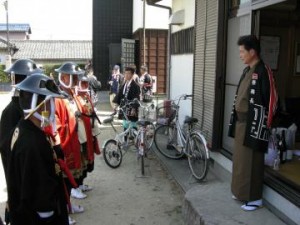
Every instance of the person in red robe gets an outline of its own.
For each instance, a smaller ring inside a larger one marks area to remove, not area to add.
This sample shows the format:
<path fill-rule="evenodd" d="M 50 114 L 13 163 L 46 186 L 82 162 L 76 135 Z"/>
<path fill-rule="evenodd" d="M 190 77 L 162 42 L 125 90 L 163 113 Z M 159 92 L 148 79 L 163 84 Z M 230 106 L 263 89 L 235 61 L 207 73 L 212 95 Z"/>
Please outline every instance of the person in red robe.
<path fill-rule="evenodd" d="M 57 141 L 61 146 L 64 153 L 66 163 L 68 167 L 76 181 L 78 185 L 83 174 L 83 165 L 81 159 L 81 149 L 85 147 L 81 145 L 82 130 L 83 124 L 80 118 L 80 109 L 78 108 L 77 101 L 75 93 L 75 86 L 77 85 L 79 76 L 81 76 L 85 73 L 79 67 L 76 63 L 71 62 L 67 62 L 62 64 L 59 68 L 54 70 L 58 73 L 59 88 L 63 91 L 69 96 L 67 99 L 55 99 L 55 105 L 56 123 L 58 135 Z M 74 187 L 67 178 L 65 180 L 69 196 L 76 198 L 81 199 L 88 197 L 82 191 L 79 187 Z M 71 203 L 70 213 L 79 213 L 84 211 L 82 206 Z M 69 217 L 70 224 L 74 224 L 76 222 Z"/>
<path fill-rule="evenodd" d="M 83 184 L 83 180 L 87 177 L 87 172 L 92 172 L 94 168 L 94 162 L 95 154 L 100 154 L 100 150 L 98 141 L 97 137 L 100 133 L 100 129 L 99 129 L 98 125 L 100 121 L 96 114 L 89 92 L 89 81 L 86 76 L 82 76 L 78 84 L 76 91 L 76 95 L 74 99 L 78 108 L 80 112 L 80 119 L 83 123 L 85 133 L 83 133 L 83 137 L 78 139 L 80 139 L 82 143 L 80 144 L 84 147 L 81 152 L 81 161 L 83 165 L 83 175 L 80 180 L 78 184 L 82 191 L 88 191 L 92 189 L 87 185 Z"/>

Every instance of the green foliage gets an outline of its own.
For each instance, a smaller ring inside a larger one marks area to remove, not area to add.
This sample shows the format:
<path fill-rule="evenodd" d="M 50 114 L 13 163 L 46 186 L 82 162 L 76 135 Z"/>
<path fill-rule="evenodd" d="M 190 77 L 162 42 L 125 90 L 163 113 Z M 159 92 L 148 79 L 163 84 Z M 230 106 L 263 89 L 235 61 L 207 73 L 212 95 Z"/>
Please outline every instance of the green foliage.
<path fill-rule="evenodd" d="M 10 79 L 8 75 L 4 72 L 5 68 L 5 65 L 0 65 L 0 83 L 6 83 L 10 81 Z"/>
<path fill-rule="evenodd" d="M 55 80 L 56 79 L 57 81 L 58 75 L 56 71 L 55 73 L 55 69 L 59 68 L 61 65 L 59 64 L 50 64 L 46 65 L 43 65 L 44 73 L 45 74 L 49 76 L 51 72 Z"/>

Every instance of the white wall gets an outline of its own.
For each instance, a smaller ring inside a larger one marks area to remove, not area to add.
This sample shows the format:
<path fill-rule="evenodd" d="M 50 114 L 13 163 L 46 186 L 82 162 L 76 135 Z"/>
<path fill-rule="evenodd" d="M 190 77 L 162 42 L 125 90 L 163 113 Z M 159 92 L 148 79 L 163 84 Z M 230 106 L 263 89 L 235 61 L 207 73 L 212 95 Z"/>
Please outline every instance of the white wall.
<path fill-rule="evenodd" d="M 172 32 L 174 32 L 194 26 L 195 22 L 195 0 L 173 0 L 172 9 L 172 11 L 173 13 L 178 11 L 184 9 L 184 24 L 180 25 L 172 25 Z"/>
<path fill-rule="evenodd" d="M 168 29 L 169 19 L 169 10 L 157 7 L 151 6 L 146 4 L 145 15 L 146 16 L 145 20 L 145 25 L 146 29 Z M 133 5 L 133 33 L 137 30 L 141 28 L 143 28 L 143 1 L 139 0 L 134 0 Z M 171 5 L 171 0 L 164 0 L 162 1 L 157 3 L 157 4 L 166 6 L 170 7 Z"/>
<path fill-rule="evenodd" d="M 194 58 L 193 54 L 187 54 L 183 55 L 175 55 L 171 56 L 171 67 L 170 90 L 170 98 L 173 99 L 177 97 L 182 94 L 192 94 L 193 88 L 193 64 Z M 187 101 L 182 101 L 180 105 L 180 112 L 179 117 L 180 121 L 184 121 L 183 120 L 186 115 L 191 116 L 192 110 L 192 102 L 189 100 L 185 100 Z"/>
<path fill-rule="evenodd" d="M 170 65 L 171 70 L 170 71 L 170 98 L 173 99 L 177 97 L 182 94 L 193 94 L 193 76 L 194 54 L 183 54 L 181 55 L 172 55 Z M 174 32 L 194 26 L 195 20 L 195 0 L 172 0 L 172 11 L 175 12 L 184 9 L 185 11 L 185 17 L 184 24 L 180 25 L 172 25 L 172 32 Z M 179 118 L 182 122 L 184 118 L 187 115 L 191 116 L 192 112 L 192 103 L 189 99 L 188 101 L 182 101 L 180 111 Z"/>

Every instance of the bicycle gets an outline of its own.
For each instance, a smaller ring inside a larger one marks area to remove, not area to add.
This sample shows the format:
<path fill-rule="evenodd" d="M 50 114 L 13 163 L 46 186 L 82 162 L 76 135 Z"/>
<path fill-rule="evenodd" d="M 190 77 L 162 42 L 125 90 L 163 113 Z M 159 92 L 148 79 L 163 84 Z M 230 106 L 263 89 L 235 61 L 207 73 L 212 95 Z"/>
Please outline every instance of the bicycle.
<path fill-rule="evenodd" d="M 185 94 L 180 96 L 179 96 L 178 100 L 173 100 L 169 108 L 163 109 L 163 111 L 167 112 L 169 121 L 165 124 L 158 126 L 155 131 L 154 140 L 156 147 L 165 157 L 173 159 L 179 159 L 186 155 L 188 159 L 190 169 L 193 176 L 199 181 L 204 180 L 207 174 L 208 170 L 208 162 L 210 157 L 206 139 L 203 132 L 194 128 L 199 119 L 186 116 L 183 126 L 181 126 L 178 118 L 180 105 L 179 105 L 181 100 L 191 99 L 192 95 Z"/>
<path fill-rule="evenodd" d="M 113 124 L 114 117 L 113 117 L 116 113 L 113 114 L 108 118 L 103 121 L 103 123 L 109 123 L 112 127 L 116 134 L 115 138 L 107 140 L 104 144 L 103 151 L 103 156 L 106 164 L 112 168 L 116 168 L 120 166 L 122 161 L 123 155 L 128 151 L 129 147 L 133 145 L 135 146 L 135 150 L 138 149 L 137 154 L 139 160 L 141 158 L 142 173 L 144 176 L 144 157 L 150 149 L 153 142 L 154 136 L 154 132 L 155 128 L 152 122 L 147 120 L 138 120 L 136 123 L 139 127 L 137 131 L 135 124 L 135 122 L 131 122 L 128 118 L 127 112 L 129 108 L 136 108 L 142 104 L 137 100 L 133 101 L 124 103 L 124 106 L 119 108 L 119 112 L 124 118 L 128 125 L 127 129 L 119 134 Z M 150 135 L 152 131 L 152 136 Z"/>

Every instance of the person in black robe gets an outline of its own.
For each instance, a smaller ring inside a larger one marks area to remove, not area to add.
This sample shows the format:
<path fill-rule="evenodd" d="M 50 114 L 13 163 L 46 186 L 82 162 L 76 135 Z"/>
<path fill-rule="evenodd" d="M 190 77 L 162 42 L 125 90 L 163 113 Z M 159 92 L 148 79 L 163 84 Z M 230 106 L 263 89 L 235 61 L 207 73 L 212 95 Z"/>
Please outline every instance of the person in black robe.
<path fill-rule="evenodd" d="M 118 93 L 113 100 L 113 103 L 122 106 L 122 101 L 124 102 L 131 101 L 135 99 L 139 99 L 140 95 L 140 86 L 133 80 L 134 70 L 134 69 L 130 67 L 126 67 L 125 70 L 124 77 L 125 75 L 125 81 L 123 85 L 120 88 Z M 129 117 L 129 120 L 134 121 L 134 122 L 137 121 L 137 117 Z"/>
<path fill-rule="evenodd" d="M 4 169 L 6 175 L 7 162 L 8 154 L 11 152 L 3 148 L 3 146 L 9 136 L 21 118 L 23 118 L 23 112 L 19 105 L 19 98 L 18 91 L 13 90 L 13 95 L 11 101 L 5 108 L 2 112 L 1 116 L 0 125 L 0 151 L 2 160 L 2 164 Z M 10 76 L 12 81 L 12 85 L 18 84 L 22 81 L 28 76 L 34 73 L 43 72 L 36 66 L 35 62 L 29 59 L 19 59 L 8 69 L 4 71 Z"/>
<path fill-rule="evenodd" d="M 21 118 L 23 118 L 23 112 L 19 105 L 19 98 L 18 91 L 13 90 L 13 95 L 9 104 L 5 108 L 2 112 L 1 116 L 0 125 L 0 151 L 3 169 L 4 169 L 5 179 L 6 179 L 7 168 L 7 164 L 10 152 L 11 151 L 4 147 L 5 143 L 10 136 L 13 130 Z M 19 59 L 9 68 L 5 71 L 10 77 L 13 85 L 17 84 L 24 80 L 28 76 L 34 73 L 41 72 L 41 70 L 36 66 L 35 62 L 29 59 Z M 9 224 L 9 218 L 7 209 L 6 207 L 5 218 L 5 222 Z"/>
<path fill-rule="evenodd" d="M 11 152 L 8 165 L 7 176 L 8 204 L 10 212 L 11 225 L 68 225 L 67 199 L 65 195 L 65 190 L 62 175 L 57 157 L 53 148 L 53 129 L 51 127 L 51 121 L 55 121 L 53 108 L 54 104 L 53 97 L 60 97 L 59 92 L 55 87 L 54 80 L 43 74 L 33 74 L 15 87 L 20 90 L 19 102 L 21 107 L 25 113 L 30 113 L 26 117 L 21 119 L 14 130 L 9 142 L 6 146 Z M 44 111 L 48 111 L 49 117 L 45 117 Z M 42 107 L 37 107 L 43 102 Z M 31 115 L 31 111 L 37 111 Z"/>

